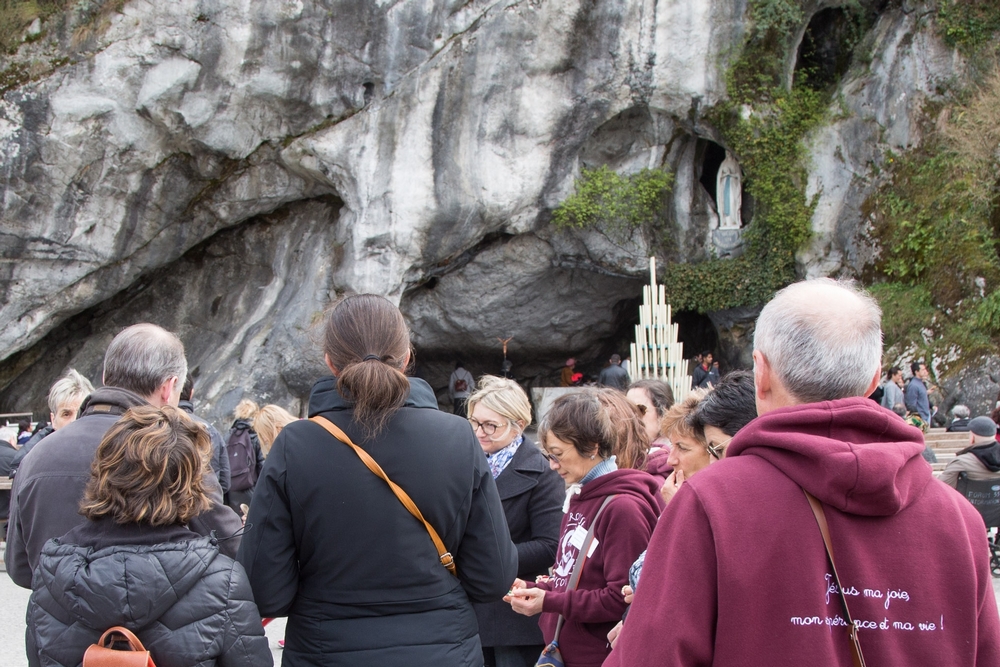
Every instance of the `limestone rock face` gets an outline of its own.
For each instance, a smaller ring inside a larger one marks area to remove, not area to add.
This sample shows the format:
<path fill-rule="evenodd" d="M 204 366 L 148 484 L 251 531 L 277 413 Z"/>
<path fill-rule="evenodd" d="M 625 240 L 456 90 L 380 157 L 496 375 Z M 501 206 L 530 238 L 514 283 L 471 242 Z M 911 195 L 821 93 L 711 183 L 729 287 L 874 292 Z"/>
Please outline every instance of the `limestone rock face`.
<path fill-rule="evenodd" d="M 5 71 L 28 74 L 0 88 L 0 189 L 0 408 L 41 410 L 49 384 L 69 365 L 99 380 L 102 351 L 121 326 L 151 320 L 182 334 L 204 413 L 222 426 L 243 394 L 300 410 L 313 380 L 325 372 L 316 339 L 323 308 L 339 294 L 369 290 L 398 301 L 412 328 L 419 371 L 441 390 L 454 355 L 465 356 L 474 373 L 500 370 L 499 338 L 508 338 L 517 375 L 533 383 L 552 382 L 570 354 L 595 367 L 629 339 L 650 252 L 667 261 L 699 261 L 710 256 L 715 204 L 701 181 L 711 143 L 722 141 L 701 113 L 725 97 L 725 71 L 747 32 L 747 0 L 606 0 L 404 0 L 387 4 L 360 0 L 177 0 L 159 3 L 131 2 L 99 21 L 77 11 L 38 27 Z M 825 274 L 863 264 L 858 204 L 864 197 L 869 165 L 885 148 L 913 142 L 913 114 L 935 81 L 958 66 L 913 14 L 892 10 L 874 29 L 872 71 L 855 70 L 842 89 L 852 117 L 835 121 L 811 139 L 810 193 L 818 195 L 815 244 L 800 257 L 804 275 Z M 673 238 L 646 228 L 623 235 L 552 229 L 550 211 L 570 193 L 581 168 L 600 165 L 626 172 L 658 166 L 676 174 L 668 212 Z M 751 313 L 715 317 L 733 363 L 742 363 Z"/>
<path fill-rule="evenodd" d="M 807 142 L 811 164 L 806 193 L 817 202 L 812 224 L 814 235 L 811 245 L 800 253 L 798 259 L 802 274 L 808 278 L 838 274 L 859 275 L 873 258 L 872 249 L 865 237 L 866 222 L 863 218 L 863 203 L 872 192 L 889 151 L 902 152 L 920 143 L 924 104 L 940 99 L 940 91 L 963 74 L 963 63 L 954 51 L 946 47 L 927 24 L 923 13 L 897 11 L 884 14 L 869 37 L 871 53 L 871 64 L 856 63 L 839 88 L 836 105 L 831 111 L 834 121 L 819 129 Z"/>
<path fill-rule="evenodd" d="M 277 331 L 306 331 L 325 300 L 343 291 L 376 291 L 404 301 L 419 343 L 433 354 L 493 333 L 497 301 L 482 298 L 500 281 L 521 298 L 507 320 L 524 319 L 518 343 L 544 351 L 590 352 L 606 343 L 616 302 L 637 297 L 648 250 L 645 238 L 613 243 L 592 233 L 566 235 L 557 242 L 534 233 L 572 186 L 581 148 L 598 127 L 622 111 L 640 104 L 668 119 L 684 119 L 693 106 L 714 104 L 724 93 L 726 58 L 743 38 L 745 2 L 416 2 L 383 3 L 291 0 L 263 3 L 179 0 L 171 3 L 127 3 L 103 30 L 70 16 L 16 56 L 39 76 L 5 92 L 0 111 L 0 162 L 3 169 L 3 270 L 0 274 L 0 347 L 7 359 L 0 371 L 3 404 L 38 406 L 47 386 L 66 365 L 86 366 L 96 380 L 99 354 L 117 328 L 144 318 L 186 333 L 189 360 L 202 379 L 201 397 L 220 414 L 229 408 L 231 391 L 299 400 L 318 368 L 317 355 L 299 373 L 273 354 L 280 345 L 296 345 Z M 256 237 L 268 219 L 261 273 L 222 268 L 235 237 Z M 633 152 L 626 136 L 618 156 L 644 165 L 663 165 L 663 139 Z M 473 290 L 457 307 L 431 299 L 423 287 L 436 276 L 442 294 Z M 258 303 L 256 298 L 290 289 L 310 307 Z M 488 277 L 513 255 L 522 258 L 504 280 Z M 323 257 L 319 265 L 279 261 L 296 252 Z M 334 216 L 315 201 L 334 196 L 344 204 Z M 441 321 L 441 313 L 467 309 L 456 322 Z M 157 290 L 158 277 L 170 276 L 171 289 Z M 139 294 L 150 301 L 145 309 L 131 302 Z"/>

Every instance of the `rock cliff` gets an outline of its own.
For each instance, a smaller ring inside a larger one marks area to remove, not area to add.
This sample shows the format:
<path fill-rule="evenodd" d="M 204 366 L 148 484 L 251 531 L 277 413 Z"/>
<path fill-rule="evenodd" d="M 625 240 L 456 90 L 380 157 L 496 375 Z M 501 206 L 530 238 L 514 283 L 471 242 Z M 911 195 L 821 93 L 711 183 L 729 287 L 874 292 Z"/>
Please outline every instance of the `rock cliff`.
<path fill-rule="evenodd" d="M 375 291 L 397 300 L 412 327 L 419 371 L 441 389 L 454 356 L 463 356 L 474 373 L 499 370 L 499 338 L 509 338 L 516 373 L 531 383 L 550 383 L 570 353 L 595 364 L 628 339 L 650 252 L 670 261 L 698 261 L 716 254 L 714 180 L 723 139 L 704 114 L 726 96 L 726 71 L 749 30 L 747 0 L 599 1 L 313 1 L 179 0 L 162 4 L 135 0 L 49 18 L 7 62 L 0 84 L 0 163 L 4 174 L 0 254 L 0 408 L 41 409 L 49 383 L 68 365 L 99 379 L 102 350 L 117 330 L 135 321 L 154 321 L 183 335 L 205 415 L 222 423 L 242 394 L 298 409 L 323 368 L 314 333 L 326 304 L 345 292 Z M 860 208 L 884 151 L 913 144 L 921 105 L 935 95 L 935 81 L 961 74 L 961 60 L 935 37 L 923 13 L 882 6 L 867 37 L 870 62 L 855 62 L 838 86 L 830 122 L 809 138 L 809 196 L 816 196 L 813 242 L 798 257 L 803 276 L 859 271 L 867 258 Z M 627 173 L 651 166 L 675 174 L 665 216 L 676 242 L 666 247 L 656 229 L 638 229 L 623 236 L 595 230 L 559 230 L 550 225 L 551 212 L 571 191 L 581 169 L 601 165 Z M 729 360 L 741 360 L 754 310 L 737 310 L 712 316 Z M 819 11 L 843 3 L 806 3 L 801 28 Z"/>

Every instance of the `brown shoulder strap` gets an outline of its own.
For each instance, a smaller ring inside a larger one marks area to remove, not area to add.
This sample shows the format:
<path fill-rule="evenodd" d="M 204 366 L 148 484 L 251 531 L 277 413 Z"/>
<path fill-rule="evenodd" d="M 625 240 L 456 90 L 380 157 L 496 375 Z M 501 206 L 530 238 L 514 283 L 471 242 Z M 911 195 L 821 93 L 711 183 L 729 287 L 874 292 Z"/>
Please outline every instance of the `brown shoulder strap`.
<path fill-rule="evenodd" d="M 855 667 L 866 667 L 858 636 L 858 629 L 850 614 L 846 598 L 843 592 L 843 588 L 836 569 L 829 530 L 822 504 L 812 495 L 803 489 L 820 530 L 843 608 L 848 627 L 852 659 Z"/>
<path fill-rule="evenodd" d="M 348 435 L 329 420 L 321 416 L 313 416 L 310 420 L 325 428 L 333 437 L 352 448 L 357 455 L 374 474 L 384 480 L 405 508 L 418 520 L 423 524 L 438 552 L 440 561 L 450 573 L 457 576 L 457 571 L 453 556 L 446 547 L 435 529 L 424 517 L 414 502 L 404 490 L 390 479 L 379 465 L 369 454 L 352 442 Z"/>

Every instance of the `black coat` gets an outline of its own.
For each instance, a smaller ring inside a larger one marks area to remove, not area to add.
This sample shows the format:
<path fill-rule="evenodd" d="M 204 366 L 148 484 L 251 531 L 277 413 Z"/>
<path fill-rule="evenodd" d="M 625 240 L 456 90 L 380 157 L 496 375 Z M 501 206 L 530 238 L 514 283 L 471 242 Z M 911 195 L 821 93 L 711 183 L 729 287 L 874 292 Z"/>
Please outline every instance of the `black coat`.
<path fill-rule="evenodd" d="M 45 545 L 34 575 L 34 589 L 28 605 L 26 642 L 29 666 L 78 666 L 88 646 L 110 627 L 121 624 L 137 634 L 158 667 L 271 667 L 272 657 L 243 567 L 220 553 L 215 538 L 202 537 L 181 526 L 152 527 L 133 524 L 121 526 L 106 518 L 87 522 Z"/>
<path fill-rule="evenodd" d="M 518 577 L 532 582 L 537 575 L 545 574 L 554 562 L 563 513 L 561 508 L 565 498 L 565 484 L 558 474 L 551 469 L 534 442 L 526 438 L 508 465 L 496 480 L 509 530 L 518 552 Z M 540 645 L 544 643 L 537 617 L 528 617 L 515 613 L 509 604 L 502 601 L 475 605 L 481 640 L 484 646 L 517 646 Z"/>
<path fill-rule="evenodd" d="M 411 377 L 411 395 L 374 440 L 365 442 L 348 403 L 336 392 L 334 377 L 315 384 L 308 413 L 331 419 L 378 462 L 390 478 L 407 492 L 456 558 L 458 578 L 446 571 L 423 525 L 410 515 L 384 482 L 369 471 L 353 451 L 315 423 L 305 420 L 287 424 L 274 442 L 253 496 L 239 558 L 246 568 L 261 613 L 266 616 L 288 616 L 283 663 L 286 667 L 354 665 L 414 667 L 483 665 L 473 602 L 500 601 L 517 575 L 517 553 L 508 532 L 496 486 L 478 442 L 464 419 L 437 411 L 434 393 L 424 381 Z"/>

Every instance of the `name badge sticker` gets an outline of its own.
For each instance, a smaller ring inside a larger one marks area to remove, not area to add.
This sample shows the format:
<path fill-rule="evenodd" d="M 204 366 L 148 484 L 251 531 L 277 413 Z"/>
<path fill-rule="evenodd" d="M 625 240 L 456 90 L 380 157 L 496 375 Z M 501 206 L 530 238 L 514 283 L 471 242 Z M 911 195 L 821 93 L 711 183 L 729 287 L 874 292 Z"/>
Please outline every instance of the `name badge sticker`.
<path fill-rule="evenodd" d="M 569 543 L 579 551 L 582 547 L 588 531 L 581 526 L 578 525 L 570 536 Z"/>
<path fill-rule="evenodd" d="M 599 543 L 599 542 L 595 537 L 591 543 L 587 553 L 588 558 L 592 557 Z"/>

